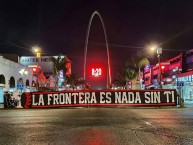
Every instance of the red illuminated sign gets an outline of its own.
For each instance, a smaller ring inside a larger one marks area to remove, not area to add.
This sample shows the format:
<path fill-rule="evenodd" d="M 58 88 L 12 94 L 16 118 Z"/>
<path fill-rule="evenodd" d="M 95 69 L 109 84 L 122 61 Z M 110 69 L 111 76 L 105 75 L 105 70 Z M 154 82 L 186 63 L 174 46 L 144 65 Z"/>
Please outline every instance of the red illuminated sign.
<path fill-rule="evenodd" d="M 102 74 L 102 70 L 103 69 L 99 68 L 94 69 L 96 68 L 92 68 L 92 76 L 96 76 L 95 77 L 103 75 Z"/>

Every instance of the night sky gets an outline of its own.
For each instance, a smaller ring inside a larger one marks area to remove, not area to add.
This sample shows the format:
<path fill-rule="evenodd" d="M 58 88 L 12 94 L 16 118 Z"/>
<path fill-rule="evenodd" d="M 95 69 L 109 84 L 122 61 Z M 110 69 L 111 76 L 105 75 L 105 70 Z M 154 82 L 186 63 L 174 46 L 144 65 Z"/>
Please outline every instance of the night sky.
<path fill-rule="evenodd" d="M 90 17 L 96 9 L 101 15 L 105 25 L 109 43 L 113 78 L 119 70 L 121 70 L 127 60 L 138 50 L 145 49 L 148 44 L 155 43 L 159 44 L 164 49 L 170 49 L 170 51 L 166 50 L 163 50 L 162 60 L 163 61 L 179 54 L 178 50 L 185 50 L 193 48 L 193 0 L 121 0 L 117 1 L 113 0 L 87 0 L 31 0 L 0 0 L 0 52 L 13 53 L 20 55 L 35 55 L 31 52 L 31 48 L 36 45 L 39 45 L 42 49 L 44 55 L 51 55 L 66 54 L 72 61 L 73 73 L 78 73 L 81 77 L 83 74 L 83 67 L 85 40 L 88 24 Z M 106 58 L 106 50 L 104 36 L 102 26 L 99 17 L 95 16 L 92 23 L 89 40 L 88 51 L 88 59 L 91 63 L 93 58 L 97 58 L 102 59 Z M 156 63 L 154 59 L 152 59 L 152 64 Z M 157 58 L 155 54 L 153 58 Z"/>

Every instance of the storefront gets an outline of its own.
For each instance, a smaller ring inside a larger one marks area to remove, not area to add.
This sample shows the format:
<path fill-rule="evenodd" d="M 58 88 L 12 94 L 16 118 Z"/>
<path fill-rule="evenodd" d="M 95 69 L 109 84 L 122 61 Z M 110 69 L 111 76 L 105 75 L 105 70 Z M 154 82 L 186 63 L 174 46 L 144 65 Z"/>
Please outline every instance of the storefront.
<path fill-rule="evenodd" d="M 188 72 L 179 74 L 178 74 L 177 78 L 177 82 L 180 93 L 186 102 L 187 101 L 193 101 L 193 71 Z"/>
<path fill-rule="evenodd" d="M 4 88 L 0 87 L 0 103 L 3 103 L 4 102 L 3 93 L 4 95 L 3 89 Z"/>
<path fill-rule="evenodd" d="M 193 101 L 193 82 L 186 82 L 185 81 L 184 86 L 182 90 L 183 92 L 182 93 L 184 97 L 185 100 L 188 101 Z"/>
<path fill-rule="evenodd" d="M 0 67 L 1 65 L 0 74 L 0 103 L 3 103 L 4 101 L 4 93 L 7 92 L 13 92 L 11 93 L 18 92 L 29 92 L 31 88 L 30 83 L 31 85 L 32 80 L 32 76 L 33 76 L 31 69 L 27 67 L 9 60 L 4 58 L 1 55 L 0 57 Z M 18 85 L 22 83 L 24 85 Z"/>

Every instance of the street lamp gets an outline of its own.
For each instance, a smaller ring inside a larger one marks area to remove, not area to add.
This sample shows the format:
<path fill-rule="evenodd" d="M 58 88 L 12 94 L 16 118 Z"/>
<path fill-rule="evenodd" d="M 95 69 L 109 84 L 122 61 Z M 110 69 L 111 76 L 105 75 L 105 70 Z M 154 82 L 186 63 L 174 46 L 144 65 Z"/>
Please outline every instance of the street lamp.
<path fill-rule="evenodd" d="M 175 80 L 176 88 L 179 93 L 179 88 L 181 88 L 181 86 L 178 81 L 178 76 L 180 72 L 181 74 L 182 70 L 182 69 L 178 67 L 177 67 L 173 69 L 173 73 L 174 73 L 173 77 Z"/>
<path fill-rule="evenodd" d="M 40 54 L 41 48 L 39 46 L 35 46 L 31 48 L 33 49 L 32 50 L 36 53 L 37 62 L 37 66 L 39 69 L 39 60 L 41 56 L 41 52 Z M 36 85 L 37 91 L 39 87 L 38 82 L 38 73 L 37 75 L 36 81 Z"/>
<path fill-rule="evenodd" d="M 33 49 L 32 50 L 36 53 L 36 57 L 39 58 L 41 57 L 41 52 L 40 54 L 41 48 L 39 46 L 35 46 L 31 48 Z"/>
<path fill-rule="evenodd" d="M 22 78 L 23 76 L 28 74 L 28 71 L 24 70 L 26 69 L 22 69 L 18 72 L 21 74 Z"/>
<path fill-rule="evenodd" d="M 150 49 L 155 50 L 156 50 L 158 59 L 159 71 L 159 83 L 160 89 L 162 89 L 162 85 L 161 80 L 162 80 L 161 71 L 161 64 L 160 59 L 162 52 L 162 48 L 160 47 L 155 46 Z"/>

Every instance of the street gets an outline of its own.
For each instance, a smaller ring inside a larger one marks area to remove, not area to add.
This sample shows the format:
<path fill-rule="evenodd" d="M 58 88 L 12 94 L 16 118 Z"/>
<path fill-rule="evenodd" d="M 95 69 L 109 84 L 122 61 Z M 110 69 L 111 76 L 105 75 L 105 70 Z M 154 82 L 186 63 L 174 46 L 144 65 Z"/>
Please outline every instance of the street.
<path fill-rule="evenodd" d="M 78 145 L 142 145 L 144 144 L 149 145 L 165 145 L 169 144 L 182 145 L 193 144 L 193 108 L 187 108 L 168 107 L 164 108 L 74 108 L 52 109 L 0 109 L 0 144 L 3 145 Z"/>

